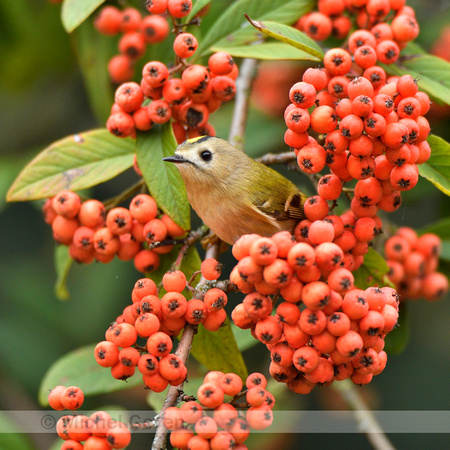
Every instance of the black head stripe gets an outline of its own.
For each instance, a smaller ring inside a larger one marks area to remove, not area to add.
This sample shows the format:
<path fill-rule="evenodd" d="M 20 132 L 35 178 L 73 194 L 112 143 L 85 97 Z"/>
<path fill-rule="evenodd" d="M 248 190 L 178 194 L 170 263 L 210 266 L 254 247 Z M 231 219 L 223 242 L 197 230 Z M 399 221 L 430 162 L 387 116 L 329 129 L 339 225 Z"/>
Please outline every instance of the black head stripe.
<path fill-rule="evenodd" d="M 202 137 L 195 141 L 195 144 L 204 142 L 212 138 L 210 137 L 212 136 L 202 136 Z"/>

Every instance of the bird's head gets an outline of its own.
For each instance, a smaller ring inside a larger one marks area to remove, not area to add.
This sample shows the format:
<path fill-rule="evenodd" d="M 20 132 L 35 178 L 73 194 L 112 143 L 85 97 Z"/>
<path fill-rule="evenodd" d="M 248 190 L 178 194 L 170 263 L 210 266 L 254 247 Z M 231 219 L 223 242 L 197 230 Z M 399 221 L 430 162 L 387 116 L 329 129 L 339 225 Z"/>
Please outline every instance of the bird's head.
<path fill-rule="evenodd" d="M 216 137 L 203 136 L 187 140 L 179 145 L 176 150 L 174 155 L 163 159 L 164 161 L 171 162 L 176 164 L 186 184 L 191 183 L 206 185 L 218 182 L 235 170 L 244 154 L 226 141 Z"/>

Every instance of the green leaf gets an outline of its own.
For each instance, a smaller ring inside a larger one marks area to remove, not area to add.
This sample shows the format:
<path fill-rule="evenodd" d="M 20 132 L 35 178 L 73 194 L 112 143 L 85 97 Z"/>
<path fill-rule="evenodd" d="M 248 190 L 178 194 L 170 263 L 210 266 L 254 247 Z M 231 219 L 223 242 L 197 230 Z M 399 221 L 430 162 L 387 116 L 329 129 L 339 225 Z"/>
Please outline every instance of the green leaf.
<path fill-rule="evenodd" d="M 205 35 L 198 48 L 197 58 L 208 52 L 211 48 L 223 39 L 227 42 L 231 42 L 235 39 L 234 34 L 238 32 L 243 26 L 247 26 L 244 16 L 244 12 L 256 20 L 270 20 L 282 23 L 293 23 L 301 16 L 307 13 L 314 5 L 316 1 L 310 0 L 240 0 L 231 3 L 229 7 L 218 19 Z M 219 45 L 223 46 L 224 42 Z"/>
<path fill-rule="evenodd" d="M 56 361 L 47 372 L 42 381 L 39 390 L 38 398 L 39 402 L 42 406 L 48 406 L 48 400 L 47 399 L 49 391 L 58 385 L 70 386 L 75 385 L 82 389 L 85 396 L 89 396 L 108 393 L 134 387 L 142 384 L 142 378 L 139 373 L 130 378 L 126 382 L 112 378 L 110 369 L 101 367 L 96 363 L 94 355 L 94 350 L 96 343 L 91 345 L 84 346 L 65 355 Z"/>
<path fill-rule="evenodd" d="M 285 43 L 277 42 L 264 42 L 257 45 L 227 46 L 214 46 L 211 50 L 215 52 L 224 51 L 235 57 L 252 58 L 263 60 L 303 60 L 318 61 L 317 58 L 305 52 Z"/>
<path fill-rule="evenodd" d="M 61 17 L 64 28 L 69 33 L 71 32 L 87 19 L 97 7 L 101 5 L 106 0 L 64 0 L 61 10 Z"/>
<path fill-rule="evenodd" d="M 198 332 L 194 338 L 191 350 L 191 353 L 195 359 L 204 365 L 209 370 L 218 370 L 225 373 L 232 372 L 238 374 L 244 381 L 248 375 L 247 369 L 241 353 L 238 347 L 230 325 L 229 319 L 227 318 L 225 325 L 215 332 L 210 332 L 200 325 L 198 328 Z"/>
<path fill-rule="evenodd" d="M 69 271 L 73 261 L 69 254 L 69 247 L 62 245 L 57 245 L 55 248 L 54 258 L 57 277 L 54 289 L 56 297 L 60 300 L 67 300 L 70 298 L 70 294 L 66 285 L 66 282 Z"/>
<path fill-rule="evenodd" d="M 420 89 L 426 92 L 435 100 L 450 104 L 450 63 L 438 57 L 428 54 L 416 44 L 408 44 L 407 48 L 401 53 L 406 55 L 402 57 L 395 64 L 387 65 L 382 65 L 387 73 L 401 76 L 409 73 L 413 78 L 418 78 L 418 85 Z"/>
<path fill-rule="evenodd" d="M 420 175 L 428 180 L 444 193 L 448 196 L 450 196 L 450 144 L 438 136 L 430 135 L 427 140 L 431 148 L 431 156 L 427 162 L 418 166 Z"/>
<path fill-rule="evenodd" d="M 238 327 L 233 323 L 231 323 L 231 328 L 239 349 L 242 352 L 251 348 L 257 345 L 260 342 L 254 338 L 251 333 L 249 329 L 242 329 Z"/>
<path fill-rule="evenodd" d="M 19 428 L 13 420 L 13 418 L 9 416 L 7 411 L 0 411 L 0 448 L 3 450 L 32 450 L 36 448 L 32 444 L 30 438 L 25 434 L 21 434 Z"/>
<path fill-rule="evenodd" d="M 323 58 L 323 53 L 319 45 L 305 34 L 293 27 L 284 24 L 268 21 L 259 21 L 253 20 L 246 14 L 245 16 L 251 25 L 266 35 L 277 40 L 292 46 L 312 56 L 314 60 L 321 61 Z"/>
<path fill-rule="evenodd" d="M 391 354 L 399 354 L 403 352 L 407 345 L 409 341 L 410 334 L 409 325 L 409 318 L 407 304 L 408 303 L 407 299 L 402 299 L 399 308 L 399 317 L 397 325 L 393 330 L 386 335 L 385 340 L 385 347 L 384 349 L 388 355 Z"/>
<path fill-rule="evenodd" d="M 158 205 L 173 221 L 187 231 L 190 227 L 190 206 L 186 194 L 184 183 L 175 164 L 162 161 L 164 157 L 172 156 L 177 145 L 170 122 L 160 126 L 154 126 L 150 132 L 137 132 L 137 143 L 136 152 L 138 164 L 150 192 L 156 201 Z"/>
<path fill-rule="evenodd" d="M 102 35 L 95 30 L 90 20 L 78 28 L 71 36 L 87 91 L 90 104 L 93 111 L 100 124 L 106 123 L 111 111 L 111 106 L 114 101 L 114 91 L 108 73 L 106 69 L 108 62 L 117 51 L 117 41 L 109 36 Z"/>
<path fill-rule="evenodd" d="M 193 3 L 192 9 L 186 18 L 183 19 L 183 23 L 187 23 L 191 21 L 200 10 L 210 3 L 211 3 L 211 0 L 198 0 Z"/>
<path fill-rule="evenodd" d="M 381 255 L 371 248 L 370 247 L 368 253 L 364 257 L 364 262 L 353 274 L 355 279 L 354 284 L 360 289 L 365 289 L 371 286 L 388 286 L 395 287 L 386 276 L 389 270 L 388 266 L 385 260 Z"/>
<path fill-rule="evenodd" d="M 450 240 L 446 240 L 442 241 L 442 248 L 440 256 L 440 259 L 445 261 L 450 262 Z"/>
<path fill-rule="evenodd" d="M 437 235 L 442 239 L 450 240 L 450 218 L 443 219 L 416 230 L 419 235 L 422 235 L 426 233 L 433 233 Z"/>
<path fill-rule="evenodd" d="M 24 168 L 8 191 L 7 201 L 26 201 L 47 198 L 52 196 L 64 189 L 79 190 L 94 186 L 111 179 L 133 165 L 134 141 L 130 139 L 120 139 L 112 135 L 105 129 L 98 129 L 67 137 L 52 144 L 40 153 Z"/>

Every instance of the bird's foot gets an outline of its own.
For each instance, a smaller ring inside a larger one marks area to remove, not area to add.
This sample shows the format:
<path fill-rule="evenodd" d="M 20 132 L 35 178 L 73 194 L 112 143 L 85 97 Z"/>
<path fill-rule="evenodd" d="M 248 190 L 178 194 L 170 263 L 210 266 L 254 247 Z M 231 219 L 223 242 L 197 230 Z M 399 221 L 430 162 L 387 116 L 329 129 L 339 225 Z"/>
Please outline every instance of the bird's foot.
<path fill-rule="evenodd" d="M 221 240 L 215 233 L 211 232 L 211 233 L 201 240 L 202 247 L 206 249 L 208 247 L 212 245 L 219 245 L 219 253 L 223 253 L 227 251 L 228 247 L 228 244 Z"/>

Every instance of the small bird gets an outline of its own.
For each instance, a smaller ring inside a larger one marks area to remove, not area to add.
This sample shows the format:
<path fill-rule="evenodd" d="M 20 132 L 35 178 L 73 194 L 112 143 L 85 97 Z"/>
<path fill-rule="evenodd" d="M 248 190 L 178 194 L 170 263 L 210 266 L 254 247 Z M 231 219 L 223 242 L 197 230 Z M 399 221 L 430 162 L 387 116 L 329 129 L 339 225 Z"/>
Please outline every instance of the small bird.
<path fill-rule="evenodd" d="M 203 222 L 222 240 L 232 245 L 241 235 L 255 233 L 265 236 L 271 236 L 276 232 L 285 230 L 293 232 L 295 225 L 304 218 L 303 206 L 306 196 L 291 182 L 274 170 L 256 161 L 221 138 L 204 136 L 187 140 L 178 146 L 173 156 L 163 158 L 164 161 L 175 163 L 184 181 L 189 202 Z"/>

